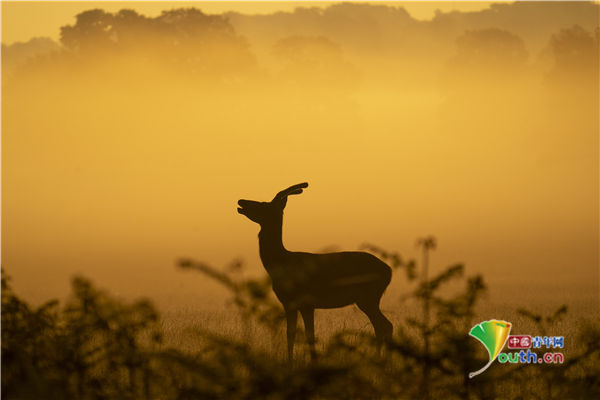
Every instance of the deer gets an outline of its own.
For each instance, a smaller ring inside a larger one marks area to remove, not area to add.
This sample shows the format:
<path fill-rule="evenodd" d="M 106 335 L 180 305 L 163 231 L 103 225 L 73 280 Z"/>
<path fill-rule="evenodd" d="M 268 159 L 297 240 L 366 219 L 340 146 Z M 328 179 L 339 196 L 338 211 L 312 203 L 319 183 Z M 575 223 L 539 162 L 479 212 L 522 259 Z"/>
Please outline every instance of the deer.
<path fill-rule="evenodd" d="M 300 195 L 309 184 L 305 182 L 290 187 L 277 193 L 270 203 L 250 200 L 239 200 L 237 212 L 260 225 L 259 240 L 259 255 L 263 265 L 271 279 L 273 291 L 284 308 L 286 319 L 288 361 L 292 363 L 298 313 L 301 314 L 312 361 L 316 360 L 314 325 L 314 309 L 327 309 L 343 307 L 354 304 L 367 316 L 374 329 L 379 351 L 382 343 L 392 338 L 393 326 L 381 311 L 380 306 L 381 297 L 391 281 L 392 269 L 384 262 L 372 254 L 358 251 L 349 251 L 326 253 L 316 253 L 289 251 L 283 246 L 282 237 L 283 213 L 289 195 Z"/>

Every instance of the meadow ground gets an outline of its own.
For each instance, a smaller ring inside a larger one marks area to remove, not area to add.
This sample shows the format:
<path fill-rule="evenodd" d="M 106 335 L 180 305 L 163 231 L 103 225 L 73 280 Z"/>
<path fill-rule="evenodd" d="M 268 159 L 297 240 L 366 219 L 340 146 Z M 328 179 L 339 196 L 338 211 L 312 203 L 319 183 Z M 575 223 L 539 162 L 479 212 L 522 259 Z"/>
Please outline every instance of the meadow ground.
<path fill-rule="evenodd" d="M 600 321 L 600 305 L 599 294 L 595 285 L 581 285 L 572 289 L 560 289 L 559 285 L 540 285 L 534 288 L 522 286 L 497 284 L 489 286 L 487 293 L 475 308 L 474 323 L 495 319 L 512 322 L 511 334 L 521 334 L 535 336 L 565 336 L 564 354 L 567 358 L 570 352 L 577 353 L 582 349 L 582 343 L 577 340 L 581 327 L 586 324 Z M 285 323 L 279 324 L 275 331 L 255 321 L 244 323 L 240 313 L 229 301 L 224 300 L 221 308 L 216 307 L 206 308 L 201 305 L 192 305 L 172 307 L 161 312 L 161 326 L 164 333 L 165 345 L 193 351 L 197 349 L 200 331 L 208 331 L 217 333 L 259 348 L 277 358 L 286 358 Z M 373 335 L 373 329 L 368 319 L 356 305 L 337 309 L 315 310 L 315 328 L 318 350 L 323 351 L 327 343 L 338 333 L 343 331 Z M 419 336 L 419 330 L 405 323 L 410 318 L 418 319 L 422 310 L 418 304 L 410 301 L 402 301 L 402 293 L 395 292 L 384 294 L 382 310 L 396 328 L 401 327 L 407 330 L 409 334 Z M 567 305 L 567 312 L 549 326 L 547 332 L 541 332 L 533 320 L 523 315 L 519 310 L 527 310 L 542 316 L 549 316 L 563 305 Z M 298 324 L 299 330 L 296 342 L 296 355 L 307 360 L 309 356 L 303 333 L 303 326 L 300 317 Z M 466 337 L 472 326 L 465 325 L 464 332 Z M 481 346 L 481 354 L 485 356 L 485 349 Z"/>
<path fill-rule="evenodd" d="M 592 286 L 570 292 L 570 296 L 546 296 L 554 290 L 524 291 L 514 286 L 486 291 L 479 276 L 462 280 L 462 267 L 449 268 L 434 278 L 416 283 L 411 291 L 401 293 L 389 292 L 382 303 L 382 310 L 394 324 L 395 334 L 380 355 L 376 350 L 372 329 L 366 317 L 354 306 L 331 310 L 318 310 L 315 318 L 318 360 L 311 362 L 300 323 L 294 363 L 288 364 L 281 307 L 274 298 L 267 280 L 242 279 L 198 264 L 197 268 L 228 286 L 230 300 L 220 307 L 210 309 L 192 305 L 173 307 L 160 313 L 150 301 L 129 302 L 118 299 L 83 278 L 73 279 L 72 294 L 65 303 L 49 302 L 38 307 L 27 304 L 12 291 L 9 280 L 3 273 L 2 292 L 2 391 L 6 399 L 45 399 L 51 392 L 56 399 L 368 399 L 596 399 L 600 393 L 600 337 L 598 306 Z M 489 362 L 485 348 L 467 333 L 474 325 L 490 319 L 502 319 L 512 323 L 514 334 L 564 337 L 564 364 L 495 364 L 471 381 L 467 375 Z M 462 290 L 439 287 L 453 279 L 457 283 L 467 283 Z M 432 312 L 429 320 L 423 317 L 424 303 L 429 303 Z M 511 302 L 497 302 L 497 291 Z"/>

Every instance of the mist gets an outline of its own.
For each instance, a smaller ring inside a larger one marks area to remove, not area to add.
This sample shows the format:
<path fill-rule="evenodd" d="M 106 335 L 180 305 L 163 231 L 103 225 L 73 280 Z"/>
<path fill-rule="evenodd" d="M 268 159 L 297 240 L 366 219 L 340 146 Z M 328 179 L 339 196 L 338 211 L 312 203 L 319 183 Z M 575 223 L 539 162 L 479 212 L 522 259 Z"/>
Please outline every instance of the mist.
<path fill-rule="evenodd" d="M 431 21 L 416 21 L 400 6 L 343 4 L 262 15 L 229 14 L 208 15 L 197 9 L 167 10 L 157 17 L 147 17 L 129 9 L 113 13 L 93 9 L 77 15 L 75 24 L 62 26 L 60 44 L 34 41 L 26 58 L 27 44 L 2 46 L 2 266 L 9 270 L 21 294 L 35 302 L 67 293 L 68 278 L 79 273 L 125 297 L 149 295 L 162 306 L 220 306 L 223 293 L 211 282 L 175 269 L 175 259 L 190 256 L 221 267 L 237 257 L 245 260 L 251 274 L 263 274 L 258 256 L 257 227 L 236 213 L 237 199 L 269 200 L 281 189 L 306 180 L 311 187 L 288 202 L 284 219 L 284 243 L 289 250 L 319 251 L 332 246 L 353 251 L 366 241 L 408 255 L 416 254 L 415 238 L 434 233 L 440 242 L 431 268 L 459 260 L 485 277 L 500 290 L 526 291 L 535 287 L 539 301 L 576 292 L 584 296 L 598 296 L 598 5 L 592 3 L 500 4 L 479 12 L 438 13 Z M 394 277 L 391 291 L 403 286 L 402 276 Z"/>

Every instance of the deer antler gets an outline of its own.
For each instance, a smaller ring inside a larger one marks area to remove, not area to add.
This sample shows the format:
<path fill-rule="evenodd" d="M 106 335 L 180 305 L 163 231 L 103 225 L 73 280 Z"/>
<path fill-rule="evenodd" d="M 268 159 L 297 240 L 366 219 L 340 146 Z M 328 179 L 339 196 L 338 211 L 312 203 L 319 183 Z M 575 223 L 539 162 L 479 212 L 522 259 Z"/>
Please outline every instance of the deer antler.
<path fill-rule="evenodd" d="M 289 196 L 290 195 L 300 194 L 304 191 L 301 189 L 308 187 L 308 182 L 303 182 L 305 183 L 302 183 L 291 186 L 288 188 L 279 192 L 274 198 L 273 200 Z"/>

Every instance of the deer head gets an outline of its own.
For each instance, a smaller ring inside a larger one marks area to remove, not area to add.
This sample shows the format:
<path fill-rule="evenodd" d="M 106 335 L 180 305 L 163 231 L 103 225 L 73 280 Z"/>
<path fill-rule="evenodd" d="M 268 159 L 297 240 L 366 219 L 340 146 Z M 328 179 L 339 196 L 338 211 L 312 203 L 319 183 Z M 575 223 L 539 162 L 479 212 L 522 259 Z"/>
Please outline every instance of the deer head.
<path fill-rule="evenodd" d="M 238 203 L 239 207 L 237 212 L 244 215 L 251 220 L 263 226 L 272 222 L 280 221 L 283 211 L 287 202 L 287 197 L 290 195 L 302 194 L 304 188 L 308 187 L 308 183 L 304 182 L 290 187 L 281 191 L 269 202 L 263 202 L 248 200 L 239 200 Z"/>

